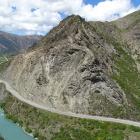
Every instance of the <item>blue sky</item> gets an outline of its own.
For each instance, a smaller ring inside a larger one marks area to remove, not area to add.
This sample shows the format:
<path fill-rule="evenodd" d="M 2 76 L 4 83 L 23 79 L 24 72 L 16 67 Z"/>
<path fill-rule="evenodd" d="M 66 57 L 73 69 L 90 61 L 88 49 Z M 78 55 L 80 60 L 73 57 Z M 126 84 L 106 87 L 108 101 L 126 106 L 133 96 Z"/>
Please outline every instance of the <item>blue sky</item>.
<path fill-rule="evenodd" d="M 95 5 L 99 3 L 99 2 L 103 2 L 105 0 L 85 0 L 85 3 Z M 132 0 L 132 3 L 136 6 L 140 4 L 140 0 Z"/>
<path fill-rule="evenodd" d="M 137 6 L 140 4 L 140 0 L 132 0 L 132 1 L 136 7 Z"/>
<path fill-rule="evenodd" d="M 13 33 L 25 35 L 26 34 L 41 34 L 43 35 L 47 33 L 51 29 L 55 26 L 58 25 L 61 20 L 71 14 L 79 15 L 84 18 L 88 21 L 111 21 L 125 16 L 135 11 L 140 10 L 140 0 L 73 0 L 21 0 L 0 0 L 0 30 Z"/>
<path fill-rule="evenodd" d="M 90 4 L 97 4 L 102 1 L 105 1 L 103 0 L 85 0 L 85 3 Z"/>

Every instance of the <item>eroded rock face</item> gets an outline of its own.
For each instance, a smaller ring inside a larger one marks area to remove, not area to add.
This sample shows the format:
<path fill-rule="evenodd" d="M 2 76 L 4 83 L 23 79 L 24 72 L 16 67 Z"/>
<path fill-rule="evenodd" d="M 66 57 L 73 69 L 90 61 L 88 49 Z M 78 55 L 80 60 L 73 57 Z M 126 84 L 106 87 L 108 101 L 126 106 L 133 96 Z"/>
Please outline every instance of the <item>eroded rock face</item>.
<path fill-rule="evenodd" d="M 115 53 L 114 46 L 108 44 L 96 33 L 94 28 L 90 24 L 86 22 L 78 16 L 72 16 L 61 22 L 59 26 L 55 28 L 38 44 L 40 47 L 28 52 L 27 54 L 21 54 L 15 57 L 11 64 L 5 73 L 4 79 L 6 79 L 20 94 L 26 98 L 34 101 L 41 104 L 64 111 L 69 111 L 73 112 L 86 114 L 109 115 L 111 116 L 117 109 L 127 105 L 127 101 L 124 93 L 115 82 L 111 78 L 113 60 L 112 62 L 112 58 Z"/>
<path fill-rule="evenodd" d="M 5 85 L 0 83 L 0 101 L 2 101 L 7 97 L 8 93 L 5 89 Z"/>

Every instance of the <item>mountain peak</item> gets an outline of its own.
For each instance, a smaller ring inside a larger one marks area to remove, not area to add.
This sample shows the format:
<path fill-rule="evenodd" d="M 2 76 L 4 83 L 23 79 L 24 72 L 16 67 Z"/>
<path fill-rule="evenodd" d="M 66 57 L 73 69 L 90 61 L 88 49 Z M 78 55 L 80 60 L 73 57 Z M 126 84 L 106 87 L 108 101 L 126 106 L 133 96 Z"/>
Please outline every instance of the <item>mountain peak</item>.
<path fill-rule="evenodd" d="M 63 20 L 61 21 L 64 22 L 66 21 L 74 23 L 79 22 L 85 22 L 85 19 L 78 15 L 71 15 L 69 16 Z"/>
<path fill-rule="evenodd" d="M 80 26 L 81 24 L 85 22 L 85 19 L 84 19 L 78 15 L 72 15 L 70 16 L 69 16 L 60 22 L 61 23 L 57 26 L 52 30 L 51 30 L 49 34 L 56 32 L 64 31 L 68 30 L 66 31 L 71 30 L 71 32 L 75 31 L 73 29 L 72 31 L 71 28 Z"/>
<path fill-rule="evenodd" d="M 55 41 L 62 40 L 68 37 L 69 36 L 74 36 L 74 34 L 76 34 L 79 29 L 82 29 L 82 24 L 86 23 L 85 19 L 84 19 L 81 17 L 77 15 L 73 15 L 69 16 L 60 22 L 59 25 L 54 28 L 44 37 L 43 41 L 45 44 L 45 46 L 48 42 L 49 44 Z"/>

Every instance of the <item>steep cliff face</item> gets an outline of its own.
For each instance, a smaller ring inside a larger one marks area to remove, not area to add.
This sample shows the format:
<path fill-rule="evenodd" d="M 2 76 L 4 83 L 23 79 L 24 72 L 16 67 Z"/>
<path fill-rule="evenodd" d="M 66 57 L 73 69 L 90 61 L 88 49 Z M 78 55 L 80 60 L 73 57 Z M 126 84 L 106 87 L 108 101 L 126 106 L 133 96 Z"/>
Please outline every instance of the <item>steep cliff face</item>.
<path fill-rule="evenodd" d="M 129 65 L 133 67 L 132 71 L 136 71 L 134 62 L 130 55 L 125 48 L 123 43 L 119 41 L 119 33 L 116 26 L 111 24 L 106 29 L 103 23 L 98 24 L 98 28 L 95 24 L 88 23 L 85 20 L 78 16 L 70 16 L 64 20 L 56 27 L 45 37 L 31 50 L 30 50 L 25 54 L 21 54 L 15 57 L 8 69 L 5 72 L 4 79 L 6 79 L 20 94 L 26 98 L 49 107 L 64 111 L 69 111 L 78 113 L 104 115 L 109 116 L 132 117 L 135 113 L 137 114 L 138 110 L 137 105 L 132 101 L 131 94 L 127 93 L 123 87 L 121 83 L 125 80 L 127 81 L 126 77 L 120 74 L 125 74 L 124 67 L 120 67 L 120 62 L 122 62 L 121 64 L 127 65 L 127 58 L 131 60 Z M 121 82 L 118 81 L 119 77 L 125 78 L 120 80 Z M 110 35 L 107 29 L 110 29 Z M 117 35 L 113 37 L 112 34 Z"/>

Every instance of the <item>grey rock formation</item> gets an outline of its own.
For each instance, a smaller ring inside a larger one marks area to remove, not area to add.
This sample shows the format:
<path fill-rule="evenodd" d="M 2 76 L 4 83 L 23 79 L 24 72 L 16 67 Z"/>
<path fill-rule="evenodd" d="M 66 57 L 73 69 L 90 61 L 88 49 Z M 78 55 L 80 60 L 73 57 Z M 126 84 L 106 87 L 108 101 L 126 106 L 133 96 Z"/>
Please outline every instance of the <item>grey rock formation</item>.
<path fill-rule="evenodd" d="M 1 88 L 0 95 L 0 101 L 3 101 L 7 96 L 8 95 L 6 91 L 5 93 L 5 88 L 4 84 L 0 84 L 0 90 Z"/>
<path fill-rule="evenodd" d="M 113 67 L 113 57 L 116 51 L 113 45 L 106 42 L 102 37 L 98 35 L 94 27 L 87 22 L 79 16 L 71 16 L 63 21 L 46 36 L 40 42 L 34 49 L 30 50 L 25 54 L 21 54 L 15 57 L 11 64 L 5 73 L 6 73 L 4 77 L 20 94 L 26 98 L 47 106 L 61 110 L 74 112 L 78 113 L 89 114 L 106 115 L 111 116 L 120 108 L 126 109 L 123 107 L 128 105 L 126 95 L 116 82 L 112 80 L 111 75 L 113 72 L 112 65 Z"/>

